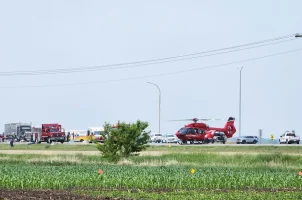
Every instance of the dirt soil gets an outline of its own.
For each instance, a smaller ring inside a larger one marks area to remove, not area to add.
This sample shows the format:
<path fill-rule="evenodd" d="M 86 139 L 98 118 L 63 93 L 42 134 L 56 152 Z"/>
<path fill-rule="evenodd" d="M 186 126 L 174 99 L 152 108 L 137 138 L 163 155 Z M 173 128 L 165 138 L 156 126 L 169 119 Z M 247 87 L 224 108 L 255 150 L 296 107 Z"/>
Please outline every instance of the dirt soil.
<path fill-rule="evenodd" d="M 120 200 L 121 198 L 100 197 L 96 198 L 90 197 L 91 196 L 79 195 L 71 194 L 71 192 L 70 191 L 62 190 L 59 191 L 55 190 L 32 190 L 12 189 L 13 190 L 7 189 L 0 189 L 0 200 L 39 200 L 45 200 L 49 199 L 54 200 L 86 200 L 90 199 L 105 200 L 111 200 L 115 199 L 116 200 Z"/>

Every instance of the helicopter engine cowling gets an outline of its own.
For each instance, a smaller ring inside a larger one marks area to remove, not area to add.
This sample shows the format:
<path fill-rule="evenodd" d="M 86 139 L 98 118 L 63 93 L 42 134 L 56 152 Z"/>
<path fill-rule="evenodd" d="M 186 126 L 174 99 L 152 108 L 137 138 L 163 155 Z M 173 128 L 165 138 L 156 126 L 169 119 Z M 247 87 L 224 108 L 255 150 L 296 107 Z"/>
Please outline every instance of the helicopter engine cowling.
<path fill-rule="evenodd" d="M 214 131 L 210 131 L 206 133 L 204 137 L 204 138 L 211 139 L 214 137 Z"/>
<path fill-rule="evenodd" d="M 204 138 L 203 142 L 206 143 L 207 143 L 211 142 L 214 136 L 214 131 L 207 131 L 204 137 Z"/>

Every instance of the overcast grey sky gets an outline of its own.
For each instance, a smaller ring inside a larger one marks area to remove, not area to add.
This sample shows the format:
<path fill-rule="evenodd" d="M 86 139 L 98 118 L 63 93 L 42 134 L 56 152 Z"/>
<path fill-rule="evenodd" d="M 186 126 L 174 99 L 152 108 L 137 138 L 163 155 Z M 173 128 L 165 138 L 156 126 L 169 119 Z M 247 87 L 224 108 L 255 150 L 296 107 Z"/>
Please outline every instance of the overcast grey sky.
<path fill-rule="evenodd" d="M 258 134 L 258 129 L 262 127 L 264 136 L 269 137 L 270 133 L 279 136 L 286 130 L 295 130 L 301 137 L 301 92 L 302 86 L 301 75 L 302 51 L 295 52 L 242 63 L 170 75 L 114 82 L 102 82 L 91 84 L 63 85 L 76 83 L 113 80 L 167 73 L 228 63 L 302 48 L 302 37 L 286 42 L 235 52 L 212 56 L 158 64 L 98 71 L 28 76 L 0 76 L 0 82 L 2 98 L 0 124 L 15 122 L 31 122 L 35 125 L 57 122 L 67 129 L 86 129 L 91 126 L 102 126 L 105 121 L 115 123 L 119 120 L 133 123 L 137 119 L 148 121 L 151 132 L 158 132 L 158 88 L 145 82 L 149 81 L 158 85 L 162 91 L 161 133 L 174 133 L 187 122 L 167 122 L 167 120 L 189 118 L 221 118 L 236 117 L 236 126 L 238 131 L 239 69 L 243 65 L 242 76 L 242 135 Z M 1 72 L 61 69 L 97 66 L 162 58 L 212 50 L 245 44 L 302 32 L 302 1 L 297 0 L 285 1 L 278 0 L 254 1 L 217 0 L 201 1 L 158 0 L 146 1 L 133 0 L 125 1 L 80 0 L 50 1 L 33 0 L 23 1 L 19 0 L 7 1 L 1 0 L 0 5 L 0 60 Z M 214 126 L 223 126 L 225 122 L 208 122 Z M 44 87 L 23 87 L 26 86 L 44 86 L 53 84 L 62 86 Z"/>

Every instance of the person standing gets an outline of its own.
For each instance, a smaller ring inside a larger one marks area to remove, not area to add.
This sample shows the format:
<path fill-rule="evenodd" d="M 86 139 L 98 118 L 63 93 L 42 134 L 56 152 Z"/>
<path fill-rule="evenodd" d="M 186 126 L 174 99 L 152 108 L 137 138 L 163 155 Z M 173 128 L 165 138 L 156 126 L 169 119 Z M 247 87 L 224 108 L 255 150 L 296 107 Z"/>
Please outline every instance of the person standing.
<path fill-rule="evenodd" d="M 70 140 L 70 132 L 68 132 L 67 135 L 67 142 L 71 141 Z"/>
<path fill-rule="evenodd" d="M 13 145 L 15 138 L 15 137 L 14 135 L 11 139 L 10 144 L 11 147 L 14 147 L 14 143 Z"/>

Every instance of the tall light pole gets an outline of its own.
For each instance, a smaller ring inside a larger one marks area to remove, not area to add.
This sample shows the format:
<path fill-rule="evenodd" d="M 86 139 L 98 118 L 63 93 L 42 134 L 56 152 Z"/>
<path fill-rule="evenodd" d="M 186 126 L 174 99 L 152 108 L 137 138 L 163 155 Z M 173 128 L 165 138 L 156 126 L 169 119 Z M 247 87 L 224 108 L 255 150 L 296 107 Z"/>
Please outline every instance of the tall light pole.
<path fill-rule="evenodd" d="M 160 119 L 161 113 L 160 115 L 161 109 L 161 91 L 158 85 L 155 84 L 150 82 L 146 82 L 153 85 L 154 85 L 158 88 L 159 92 L 159 122 L 158 120 L 159 126 L 159 134 L 160 132 Z"/>
<path fill-rule="evenodd" d="M 239 91 L 239 137 L 241 137 L 241 79 L 242 81 L 241 77 L 243 66 L 240 68 L 240 76 Z"/>
<path fill-rule="evenodd" d="M 243 65 L 240 69 L 240 76 L 239 91 L 239 137 L 241 137 L 241 83 L 242 77 L 241 79 L 242 73 L 242 69 L 244 68 Z M 295 33 L 295 37 L 302 37 L 302 34 L 297 33 L 296 35 Z"/>

